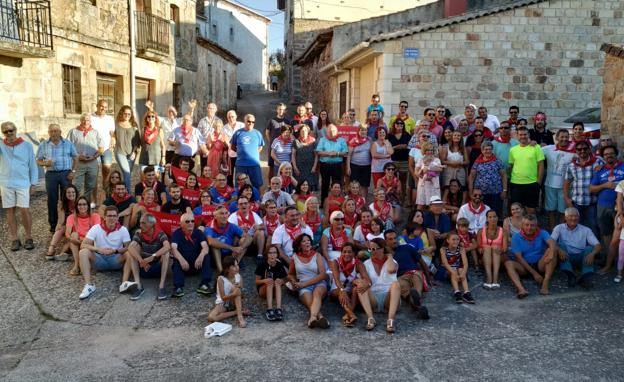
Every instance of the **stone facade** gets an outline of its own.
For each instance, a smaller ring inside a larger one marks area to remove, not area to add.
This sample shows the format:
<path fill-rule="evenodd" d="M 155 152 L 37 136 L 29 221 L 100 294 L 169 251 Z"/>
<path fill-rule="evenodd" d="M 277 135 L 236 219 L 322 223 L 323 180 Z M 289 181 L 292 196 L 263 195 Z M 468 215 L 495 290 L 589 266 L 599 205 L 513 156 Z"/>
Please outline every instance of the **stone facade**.
<path fill-rule="evenodd" d="M 301 85 L 301 99 L 312 102 L 317 112 L 324 109 L 329 109 L 331 105 L 331 90 L 328 85 L 326 76 L 319 75 L 319 69 L 331 62 L 331 40 L 326 47 L 313 59 L 300 67 Z"/>
<path fill-rule="evenodd" d="M 0 50 L 0 98 L 6 101 L 0 103 L 0 119 L 14 121 L 22 133 L 27 132 L 40 138 L 47 136 L 47 126 L 51 123 L 58 123 L 64 132 L 76 126 L 81 112 L 93 112 L 99 95 L 106 91 L 112 101 L 110 114 L 116 114 L 121 106 L 130 103 L 130 55 L 128 13 L 128 3 L 123 1 L 101 0 L 94 2 L 83 0 L 56 0 L 51 2 L 53 50 L 49 58 L 26 56 L 18 58 L 7 57 L 12 53 Z M 164 114 L 168 105 L 175 104 L 182 105 L 194 97 L 199 101 L 198 111 L 208 103 L 206 88 L 197 86 L 198 66 L 203 61 L 198 61 L 198 47 L 196 41 L 196 27 L 195 0 L 145 0 L 140 5 L 143 12 L 161 17 L 166 28 L 170 29 L 168 53 L 160 52 L 150 59 L 145 55 L 137 54 L 134 60 L 134 76 L 137 82 L 137 104 L 133 105 L 140 115 L 144 109 L 144 100 L 139 96 L 146 96 L 153 100 L 159 113 Z M 69 111 L 64 102 L 63 88 L 68 68 L 72 71 L 74 85 L 79 85 L 73 108 Z M 174 7 L 177 12 L 177 22 L 170 21 L 171 11 Z M 229 93 L 228 105 L 235 105 L 235 93 Z"/>
<path fill-rule="evenodd" d="M 620 45 L 604 44 L 601 49 L 606 53 L 603 72 L 603 90 L 601 104 L 601 119 L 602 131 L 608 133 L 614 140 L 620 148 L 624 146 L 624 47 Z"/>

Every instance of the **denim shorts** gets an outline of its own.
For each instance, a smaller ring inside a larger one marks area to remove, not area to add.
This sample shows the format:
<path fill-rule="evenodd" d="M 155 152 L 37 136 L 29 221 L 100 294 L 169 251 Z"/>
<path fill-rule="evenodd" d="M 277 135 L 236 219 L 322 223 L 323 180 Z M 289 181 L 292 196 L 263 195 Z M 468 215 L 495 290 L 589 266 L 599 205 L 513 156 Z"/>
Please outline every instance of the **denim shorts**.
<path fill-rule="evenodd" d="M 98 159 L 99 163 L 103 164 L 104 165 L 111 165 L 113 157 L 112 152 L 110 149 L 108 149 L 104 151 Z"/>
<path fill-rule="evenodd" d="M 95 270 L 102 271 L 106 271 L 119 270 L 123 268 L 123 263 L 121 262 L 122 254 L 103 255 L 95 252 L 95 260 L 93 266 Z"/>
<path fill-rule="evenodd" d="M 323 286 L 326 288 L 327 288 L 327 284 L 324 280 L 319 282 L 308 286 L 304 288 L 299 289 L 299 296 L 301 296 L 306 293 L 312 293 L 317 286 Z"/>

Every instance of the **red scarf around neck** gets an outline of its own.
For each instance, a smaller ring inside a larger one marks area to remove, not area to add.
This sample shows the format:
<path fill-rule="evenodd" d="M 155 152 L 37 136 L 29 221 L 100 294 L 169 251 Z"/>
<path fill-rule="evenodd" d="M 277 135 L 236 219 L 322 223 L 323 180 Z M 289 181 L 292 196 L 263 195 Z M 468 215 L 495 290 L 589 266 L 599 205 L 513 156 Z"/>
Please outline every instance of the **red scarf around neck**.
<path fill-rule="evenodd" d="M 117 220 L 114 227 L 112 230 L 109 230 L 105 222 L 101 222 L 100 225 L 103 230 L 104 231 L 106 236 L 107 236 L 111 233 L 116 231 L 120 229 L 122 226 Z"/>
<path fill-rule="evenodd" d="M 303 138 L 300 134 L 299 139 L 299 140 L 302 144 L 307 145 L 312 143 L 316 141 L 315 137 L 312 136 L 308 134 L 309 135 L 305 138 Z"/>
<path fill-rule="evenodd" d="M 366 143 L 368 141 L 368 137 L 361 137 L 358 135 L 349 140 L 348 145 L 350 147 L 356 147 Z"/>
<path fill-rule="evenodd" d="M 510 142 L 511 138 L 511 136 L 505 137 L 497 136 L 495 139 L 496 141 L 501 143 L 508 144 Z"/>
<path fill-rule="evenodd" d="M 255 225 L 255 220 L 252 212 L 248 210 L 248 213 L 246 217 L 242 214 L 240 210 L 237 213 L 237 220 L 239 224 L 238 225 L 239 227 L 249 229 Z"/>
<path fill-rule="evenodd" d="M 471 213 L 475 215 L 480 215 L 485 209 L 485 205 L 484 203 L 480 203 L 479 207 L 476 209 L 472 206 L 472 202 L 468 202 L 468 208 Z"/>
<path fill-rule="evenodd" d="M 534 241 L 540 234 L 541 233 L 541 229 L 538 228 L 533 235 L 528 235 L 522 230 L 520 230 L 520 233 L 522 237 L 526 240 L 530 242 Z"/>
<path fill-rule="evenodd" d="M 269 217 L 268 215 L 264 217 L 264 219 L 267 231 L 267 235 L 272 235 L 277 227 L 279 226 L 279 215 L 275 214 L 273 218 Z"/>
<path fill-rule="evenodd" d="M 298 224 L 294 227 L 289 227 L 287 223 L 284 226 L 286 232 L 292 241 L 294 241 L 298 236 L 302 234 L 303 230 L 300 224 Z"/>
<path fill-rule="evenodd" d="M 226 223 L 225 227 L 221 228 L 219 226 L 219 222 L 218 224 L 217 220 L 213 220 L 212 226 L 213 232 L 214 230 L 217 234 L 222 235 L 226 233 L 228 231 L 230 224 L 231 223 L 227 222 Z"/>
<path fill-rule="evenodd" d="M 457 233 L 460 239 L 460 242 L 464 248 L 468 248 L 471 244 L 470 232 L 465 232 L 467 233 L 463 234 L 458 231 Z"/>
<path fill-rule="evenodd" d="M 127 191 L 124 195 L 125 196 L 120 197 L 115 193 L 112 194 L 111 197 L 115 202 L 117 204 L 121 203 L 129 199 L 130 197 L 130 196 Z"/>
<path fill-rule="evenodd" d="M 181 228 L 181 230 L 183 234 L 185 239 L 190 242 L 194 245 L 194 241 L 192 237 L 193 231 L 192 229 L 190 232 L 188 232 Z"/>
<path fill-rule="evenodd" d="M 303 259 L 310 259 L 317 253 L 312 249 L 310 249 L 307 253 L 302 251 L 298 252 L 297 255 L 299 257 Z"/>
<path fill-rule="evenodd" d="M 148 212 L 155 211 L 160 211 L 157 209 L 160 205 L 159 204 L 153 201 L 152 202 L 152 203 L 147 204 L 144 199 L 142 201 L 138 203 L 141 206 L 145 207 L 145 208 Z"/>
<path fill-rule="evenodd" d="M 152 243 L 158 236 L 162 231 L 159 226 L 158 224 L 155 224 L 153 228 L 151 236 L 145 233 L 144 233 L 142 229 L 140 234 L 144 241 L 148 243 Z"/>
<path fill-rule="evenodd" d="M 555 147 L 555 151 L 562 151 L 570 153 L 575 153 L 575 149 L 573 145 L 568 145 L 567 147 L 563 148 L 562 148 L 557 145 Z"/>
<path fill-rule="evenodd" d="M 83 137 L 86 137 L 89 132 L 93 130 L 93 128 L 94 127 L 90 126 L 87 128 L 82 129 L 78 128 L 78 130 L 79 130 L 83 133 Z"/>
<path fill-rule="evenodd" d="M 149 125 L 145 125 L 144 130 L 144 139 L 147 144 L 150 145 L 155 141 L 159 134 L 159 129 L 155 125 L 153 129 L 151 129 Z"/>
<path fill-rule="evenodd" d="M 381 178 L 382 180 L 382 184 L 385 189 L 394 188 L 395 190 L 398 186 L 398 178 L 393 175 L 391 175 L 391 179 L 388 179 L 386 174 Z"/>
<path fill-rule="evenodd" d="M 348 213 L 344 212 L 344 224 L 353 228 L 354 228 L 358 220 L 358 216 L 357 212 L 353 212 L 350 216 Z"/>
<path fill-rule="evenodd" d="M 346 262 L 343 255 L 341 255 L 338 259 L 339 270 L 342 272 L 347 279 L 351 276 L 353 271 L 358 263 L 359 262 L 357 258 L 353 257 L 352 258 L 349 262 Z"/>
<path fill-rule="evenodd" d="M 379 208 L 379 202 L 375 201 L 373 205 L 375 213 L 376 212 L 377 212 L 377 216 L 384 220 L 384 221 L 388 219 L 390 214 L 392 210 L 392 207 L 390 203 L 386 201 L 384 201 L 382 206 L 383 207 Z"/>
<path fill-rule="evenodd" d="M 230 186 L 220 187 L 214 186 L 216 187 L 214 187 L 218 194 L 222 196 L 224 199 L 229 200 L 233 191 L 233 190 Z"/>
<path fill-rule="evenodd" d="M 181 125 L 180 127 L 182 136 L 184 140 L 185 143 L 190 143 L 190 139 L 193 131 L 193 126 L 191 125 L 192 126 Z"/>
<path fill-rule="evenodd" d="M 360 226 L 362 234 L 366 240 L 366 238 L 367 234 L 371 232 L 370 224 L 366 225 L 365 224 L 361 224 Z"/>
<path fill-rule="evenodd" d="M 158 184 L 158 181 L 155 180 L 153 184 L 153 185 L 150 186 L 145 183 L 146 182 L 141 182 L 144 188 L 144 189 L 151 188 L 156 192 Z"/>
<path fill-rule="evenodd" d="M 307 212 L 303 215 L 303 220 L 306 225 L 310 226 L 311 229 L 313 233 L 317 232 L 318 228 L 321 224 L 321 220 L 320 215 L 319 213 L 316 213 L 314 218 L 311 218 Z"/>
<path fill-rule="evenodd" d="M 285 138 L 281 135 L 277 138 L 283 145 L 287 145 L 291 143 L 292 143 L 292 137 L 286 138 Z"/>
<path fill-rule="evenodd" d="M 289 187 L 292 183 L 292 177 L 290 176 L 280 176 L 281 178 L 281 188 L 285 189 L 285 188 Z"/>
<path fill-rule="evenodd" d="M 363 206 L 364 206 L 366 202 L 364 198 L 365 197 L 363 197 L 359 195 L 354 195 L 350 193 L 349 193 L 348 197 L 352 199 L 355 201 L 356 205 L 356 212 L 361 213 L 361 210 Z"/>
<path fill-rule="evenodd" d="M 579 159 L 578 157 L 574 157 L 572 161 L 573 165 L 577 166 L 578 167 L 584 167 L 591 166 L 597 161 L 597 157 L 595 155 L 591 154 L 587 161 L 583 164 L 581 164 L 579 163 Z"/>
<path fill-rule="evenodd" d="M 609 177 L 614 177 L 614 169 L 622 164 L 622 161 L 617 160 L 613 165 L 608 165 L 610 164 L 606 163 L 603 165 L 603 168 L 609 170 Z"/>
<path fill-rule="evenodd" d="M 24 142 L 24 141 L 21 137 L 17 137 L 13 142 L 9 142 L 7 138 L 3 139 L 4 144 L 10 147 L 14 147 Z"/>
<path fill-rule="evenodd" d="M 346 231 L 344 227 L 338 236 L 336 236 L 335 237 L 333 228 L 330 227 L 330 239 L 332 246 L 332 250 L 335 251 L 341 251 L 343 246 L 347 241 L 348 239 Z"/>
<path fill-rule="evenodd" d="M 480 154 L 475 161 L 475 164 L 482 164 L 496 161 L 497 159 L 495 155 L 489 156 L 491 157 L 487 159 L 482 155 L 484 154 Z"/>
<path fill-rule="evenodd" d="M 383 266 L 387 260 L 387 257 L 384 253 L 384 255 L 381 259 L 377 259 L 376 256 L 372 256 L 371 259 L 372 263 L 380 267 L 384 267 Z M 381 269 L 380 270 L 381 272 Z"/>

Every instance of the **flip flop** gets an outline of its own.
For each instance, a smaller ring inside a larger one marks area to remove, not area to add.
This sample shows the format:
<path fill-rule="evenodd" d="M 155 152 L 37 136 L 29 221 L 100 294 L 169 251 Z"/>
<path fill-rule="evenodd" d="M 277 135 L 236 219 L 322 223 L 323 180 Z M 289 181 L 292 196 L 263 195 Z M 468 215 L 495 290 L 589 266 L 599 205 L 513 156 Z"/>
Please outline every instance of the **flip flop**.
<path fill-rule="evenodd" d="M 517 296 L 518 299 L 522 299 L 526 298 L 529 294 L 528 292 L 521 292 L 523 293 L 518 293 Z"/>
<path fill-rule="evenodd" d="M 371 317 L 367 319 L 367 324 L 366 322 L 365 328 L 368 332 L 369 331 L 373 330 L 376 326 L 376 322 L 374 318 L 372 317 Z"/>

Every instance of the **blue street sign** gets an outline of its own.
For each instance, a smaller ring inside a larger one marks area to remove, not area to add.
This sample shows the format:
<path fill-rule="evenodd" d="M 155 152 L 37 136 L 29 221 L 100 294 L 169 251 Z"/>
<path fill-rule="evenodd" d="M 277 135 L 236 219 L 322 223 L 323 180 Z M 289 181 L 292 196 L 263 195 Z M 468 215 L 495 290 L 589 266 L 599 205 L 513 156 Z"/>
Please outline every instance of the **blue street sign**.
<path fill-rule="evenodd" d="M 419 56 L 420 52 L 419 48 L 404 48 L 404 58 L 410 58 L 417 59 Z"/>

